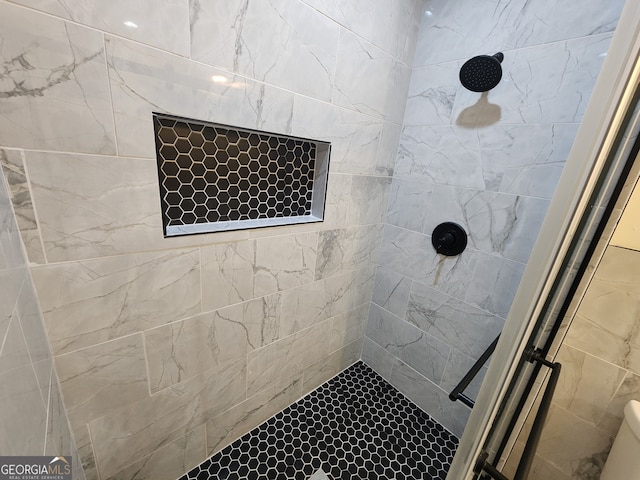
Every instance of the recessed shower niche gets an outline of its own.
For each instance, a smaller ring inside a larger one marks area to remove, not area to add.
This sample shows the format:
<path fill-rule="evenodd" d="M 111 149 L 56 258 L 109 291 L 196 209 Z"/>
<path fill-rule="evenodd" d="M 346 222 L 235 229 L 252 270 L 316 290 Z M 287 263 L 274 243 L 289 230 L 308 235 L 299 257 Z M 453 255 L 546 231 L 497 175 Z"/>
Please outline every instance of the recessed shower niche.
<path fill-rule="evenodd" d="M 275 134 L 162 114 L 153 113 L 164 235 L 171 236 L 315 222 L 323 221 L 330 154 L 330 143 L 314 140 Z"/>

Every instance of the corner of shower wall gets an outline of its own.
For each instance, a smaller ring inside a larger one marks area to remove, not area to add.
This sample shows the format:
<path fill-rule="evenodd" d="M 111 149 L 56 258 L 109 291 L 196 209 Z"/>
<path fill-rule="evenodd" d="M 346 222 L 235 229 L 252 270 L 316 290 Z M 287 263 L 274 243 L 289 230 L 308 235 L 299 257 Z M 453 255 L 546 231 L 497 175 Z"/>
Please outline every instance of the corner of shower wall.
<path fill-rule="evenodd" d="M 0 296 L 0 335 L 3 339 L 0 349 L 0 380 L 2 387 L 0 398 L 0 424 L 4 425 L 0 438 L 0 450 L 3 456 L 32 456 L 71 457 L 73 479 L 84 480 L 85 476 L 80 455 L 76 446 L 82 447 L 72 434 L 45 328 L 25 256 L 25 252 L 17 222 L 22 220 L 14 215 L 11 201 L 18 202 L 19 192 L 11 191 L 8 187 L 4 175 L 13 176 L 12 163 L 22 155 L 18 150 L 0 150 L 0 282 L 2 286 Z"/>

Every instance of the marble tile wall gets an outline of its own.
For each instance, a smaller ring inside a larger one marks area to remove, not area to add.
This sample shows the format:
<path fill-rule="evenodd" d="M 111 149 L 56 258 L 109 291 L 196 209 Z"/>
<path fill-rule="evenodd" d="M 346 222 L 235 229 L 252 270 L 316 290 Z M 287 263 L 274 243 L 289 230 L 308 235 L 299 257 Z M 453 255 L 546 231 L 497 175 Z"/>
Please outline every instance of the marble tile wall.
<path fill-rule="evenodd" d="M 0 436 L 0 450 L 3 455 L 16 456 L 60 455 L 72 457 L 73 478 L 84 480 L 84 475 L 63 402 L 60 387 L 37 298 L 30 275 L 16 217 L 12 209 L 11 197 L 4 174 L 0 171 L 0 286 L 0 377 L 2 388 L 0 394 L 0 422 L 2 429 Z"/>
<path fill-rule="evenodd" d="M 0 295 L 14 304 L 25 278 L 32 276 L 40 302 L 30 308 L 44 320 L 69 418 L 88 479 L 173 479 L 361 357 L 396 155 L 399 142 L 423 0 L 378 0 L 345 7 L 341 1 L 273 0 L 206 2 L 199 0 L 116 2 L 0 0 L 2 83 L 0 87 L 0 160 L 19 225 L 3 241 L 3 260 L 13 261 L 6 249 L 25 247 L 29 263 Z M 163 239 L 158 193 L 152 111 L 331 142 L 332 149 L 324 223 Z M 19 397 L 24 402 L 39 402 L 38 382 L 51 375 L 38 367 L 31 373 L 35 394 Z M 2 334 L 16 335 L 15 323 L 8 319 Z M 23 353 L 6 349 L 6 355 L 18 360 Z"/>
<path fill-rule="evenodd" d="M 548 1 L 426 0 L 419 34 L 398 151 L 396 157 L 363 356 L 364 360 L 456 434 L 461 434 L 470 410 L 448 401 L 447 395 L 502 328 L 599 71 L 624 1 L 588 0 L 577 13 Z M 483 94 L 466 91 L 457 77 L 461 65 L 472 56 L 504 52 L 503 79 L 495 89 Z M 435 255 L 430 237 L 434 227 L 445 220 L 461 224 L 469 234 L 468 248 L 459 256 L 451 258 Z M 475 397 L 483 371 L 467 393 Z"/>

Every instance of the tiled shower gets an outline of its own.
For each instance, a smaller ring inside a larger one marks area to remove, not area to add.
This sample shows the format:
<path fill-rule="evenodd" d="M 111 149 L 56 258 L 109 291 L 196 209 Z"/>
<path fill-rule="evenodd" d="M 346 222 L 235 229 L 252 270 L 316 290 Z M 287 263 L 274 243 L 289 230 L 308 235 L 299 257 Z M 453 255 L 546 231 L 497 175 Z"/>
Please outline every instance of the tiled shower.
<path fill-rule="evenodd" d="M 361 358 L 453 434 L 461 435 L 469 411 L 445 396 L 501 328 L 606 51 L 623 1 L 586 0 L 579 10 L 550 1 L 266 0 L 139 2 L 116 1 L 86 4 L 71 1 L 1 0 L 2 70 L 0 86 L 1 209 L 0 377 L 7 386 L 0 395 L 2 421 L 15 435 L 0 440 L 0 451 L 14 453 L 71 451 L 72 433 L 86 479 L 176 478 Z M 163 238 L 152 112 L 332 143 L 323 223 Z M 462 90 L 456 72 L 467 57 L 505 52 L 503 83 L 486 95 Z M 439 259 L 430 245 L 430 233 L 440 221 L 457 221 L 469 231 L 469 248 L 457 258 Z"/>

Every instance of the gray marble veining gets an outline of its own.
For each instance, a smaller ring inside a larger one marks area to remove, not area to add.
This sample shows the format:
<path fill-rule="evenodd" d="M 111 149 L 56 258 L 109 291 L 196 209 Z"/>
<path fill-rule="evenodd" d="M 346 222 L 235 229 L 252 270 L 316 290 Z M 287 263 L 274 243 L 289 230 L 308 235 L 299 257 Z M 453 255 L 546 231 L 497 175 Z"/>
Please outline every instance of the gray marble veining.
<path fill-rule="evenodd" d="M 154 253 L 147 253 L 49 265 L 36 268 L 32 272 L 52 347 L 56 354 L 62 354 L 196 314 L 201 313 L 199 251 L 195 249 Z"/>
<path fill-rule="evenodd" d="M 39 231 L 28 182 L 26 176 L 23 159 L 23 153 L 18 150 L 14 150 L 0 149 L 0 164 L 4 172 L 11 195 L 11 202 L 13 206 L 21 236 L 26 249 L 29 260 L 34 263 L 45 263 L 45 259 Z"/>
<path fill-rule="evenodd" d="M 3 47 L 0 59 L 0 70 L 4 78 L 0 92 L 0 144 L 6 146 L 109 154 L 115 152 L 115 141 L 110 109 L 109 95 L 102 36 L 99 32 L 72 24 L 3 2 L 0 6 L 0 26 Z M 24 29 L 24 25 L 29 25 L 29 31 Z"/>
<path fill-rule="evenodd" d="M 498 317 L 434 290 L 427 286 L 414 282 L 411 289 L 406 316 L 407 321 L 433 336 L 441 340 L 455 349 L 471 357 L 476 358 L 480 356 L 502 329 L 504 321 Z"/>

